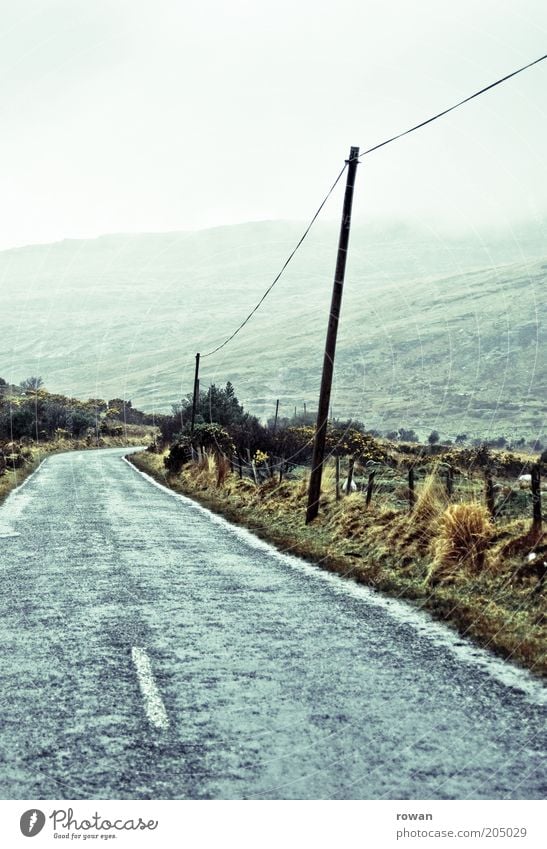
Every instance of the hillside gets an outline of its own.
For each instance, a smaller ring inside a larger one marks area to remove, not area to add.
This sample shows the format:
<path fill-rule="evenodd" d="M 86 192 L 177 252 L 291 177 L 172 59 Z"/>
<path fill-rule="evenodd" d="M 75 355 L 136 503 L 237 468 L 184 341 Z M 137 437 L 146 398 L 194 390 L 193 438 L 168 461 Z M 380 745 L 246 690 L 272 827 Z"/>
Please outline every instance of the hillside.
<path fill-rule="evenodd" d="M 463 431 L 473 435 L 541 436 L 547 381 L 544 333 L 547 250 L 539 227 L 535 233 L 519 233 L 514 239 L 460 240 L 442 238 L 426 229 L 370 223 L 354 227 L 350 247 L 333 400 L 335 416 L 355 416 L 381 431 L 408 425 L 424 435 L 434 427 L 449 437 Z M 0 292 L 4 309 L 0 375 L 12 383 L 32 374 L 42 376 L 48 389 L 82 397 L 125 397 L 144 410 L 164 410 L 191 389 L 195 351 L 209 351 L 239 324 L 274 277 L 303 230 L 301 222 L 261 222 L 194 232 L 109 236 L 15 249 L 0 253 Z M 203 360 L 202 383 L 233 381 L 245 406 L 257 415 L 270 415 L 278 396 L 283 414 L 316 404 L 337 237 L 337 223 L 318 224 L 272 294 L 237 339 L 214 357 Z"/>

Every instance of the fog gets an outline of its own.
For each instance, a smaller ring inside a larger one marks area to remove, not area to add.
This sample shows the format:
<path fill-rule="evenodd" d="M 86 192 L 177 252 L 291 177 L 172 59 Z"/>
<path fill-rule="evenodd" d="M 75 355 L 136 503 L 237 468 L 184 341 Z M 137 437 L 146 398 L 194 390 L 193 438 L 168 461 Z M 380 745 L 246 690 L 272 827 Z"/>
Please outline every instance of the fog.
<path fill-rule="evenodd" d="M 181 230 L 267 219 L 306 219 L 311 215 L 338 172 L 351 144 L 369 147 L 547 52 L 547 7 L 539 0 L 514 2 L 422 0 L 374 3 L 369 0 L 245 2 L 241 0 L 178 3 L 173 0 L 32 0 L 15 4 L 1 0 L 0 65 L 0 179 L 1 197 L 0 248 L 108 233 Z M 482 237 L 492 227 L 510 234 L 525 222 L 536 228 L 545 216 L 547 191 L 545 90 L 547 70 L 546 61 L 428 127 L 364 159 L 359 169 L 355 211 L 356 220 L 394 219 Z M 326 221 L 338 216 L 339 192 L 323 213 Z"/>

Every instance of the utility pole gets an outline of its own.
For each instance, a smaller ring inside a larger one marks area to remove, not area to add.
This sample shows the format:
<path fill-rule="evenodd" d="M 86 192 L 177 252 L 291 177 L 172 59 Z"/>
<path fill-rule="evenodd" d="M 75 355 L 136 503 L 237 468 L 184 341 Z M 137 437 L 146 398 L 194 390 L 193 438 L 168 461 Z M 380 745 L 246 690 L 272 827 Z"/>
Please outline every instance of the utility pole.
<path fill-rule="evenodd" d="M 195 419 L 197 407 L 199 396 L 199 373 L 200 357 L 200 353 L 196 353 L 195 376 L 194 380 L 193 399 L 192 409 L 191 424 L 191 435 L 194 431 Z"/>
<path fill-rule="evenodd" d="M 278 418 L 279 404 L 279 399 L 277 399 L 276 404 L 275 415 L 273 429 L 273 435 L 275 435 L 276 434 Z"/>
<path fill-rule="evenodd" d="M 327 426 L 339 319 L 342 297 L 350 229 L 353 195 L 359 152 L 359 147 L 351 147 L 347 163 L 348 167 L 335 273 L 325 349 L 313 453 L 306 516 L 306 525 L 318 515 Z"/>

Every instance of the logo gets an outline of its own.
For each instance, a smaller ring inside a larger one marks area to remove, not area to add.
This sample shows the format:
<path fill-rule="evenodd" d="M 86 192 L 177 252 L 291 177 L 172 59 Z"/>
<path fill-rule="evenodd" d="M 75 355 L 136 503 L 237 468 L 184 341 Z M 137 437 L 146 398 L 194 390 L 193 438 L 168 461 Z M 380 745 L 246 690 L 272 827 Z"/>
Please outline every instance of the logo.
<path fill-rule="evenodd" d="M 37 809 L 31 809 L 22 814 L 20 821 L 20 828 L 23 835 L 30 837 L 36 836 L 43 828 L 45 824 L 45 816 L 43 812 Z"/>

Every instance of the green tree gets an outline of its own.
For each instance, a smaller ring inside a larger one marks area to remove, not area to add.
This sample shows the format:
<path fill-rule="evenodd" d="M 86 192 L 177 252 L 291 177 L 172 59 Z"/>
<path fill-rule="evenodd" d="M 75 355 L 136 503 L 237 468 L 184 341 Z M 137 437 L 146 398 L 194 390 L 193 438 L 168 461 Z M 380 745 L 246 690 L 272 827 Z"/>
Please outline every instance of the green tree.
<path fill-rule="evenodd" d="M 38 376 L 31 376 L 20 382 L 20 388 L 26 392 L 36 392 L 43 387 L 43 379 Z"/>
<path fill-rule="evenodd" d="M 428 437 L 428 441 L 429 445 L 433 446 L 439 443 L 440 437 L 440 436 L 437 430 L 433 430 L 429 435 Z"/>

